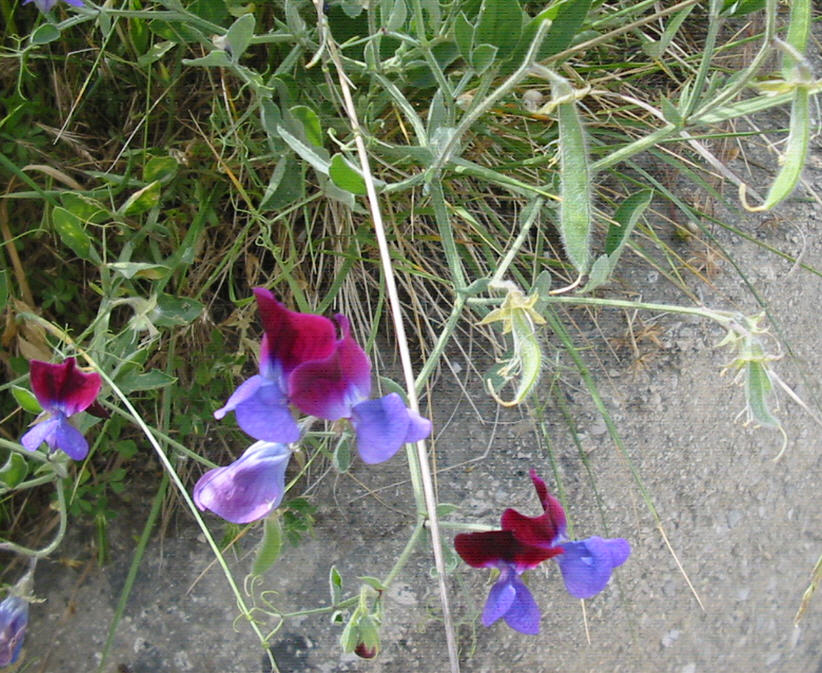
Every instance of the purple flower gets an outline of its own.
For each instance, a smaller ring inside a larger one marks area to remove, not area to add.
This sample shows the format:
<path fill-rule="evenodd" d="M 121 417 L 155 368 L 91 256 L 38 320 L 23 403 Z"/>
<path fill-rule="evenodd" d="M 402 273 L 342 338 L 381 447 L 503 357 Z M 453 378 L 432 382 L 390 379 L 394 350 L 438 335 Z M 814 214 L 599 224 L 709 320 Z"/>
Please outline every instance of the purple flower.
<path fill-rule="evenodd" d="M 35 451 L 44 442 L 53 450 L 62 450 L 74 460 L 83 460 L 89 451 L 88 443 L 80 432 L 69 422 L 68 417 L 83 411 L 93 403 L 101 387 L 102 382 L 98 373 L 85 373 L 76 368 L 75 358 L 68 358 L 61 364 L 52 364 L 36 360 L 30 361 L 30 376 L 31 386 L 35 396 L 43 409 L 50 417 L 38 423 L 21 437 L 21 443 L 28 451 Z"/>
<path fill-rule="evenodd" d="M 482 616 L 482 624 L 487 627 L 502 617 L 510 627 L 522 633 L 532 635 L 539 632 L 540 612 L 529 590 L 519 577 L 526 570 L 532 569 L 545 560 L 562 553 L 560 548 L 541 548 L 521 543 L 509 529 L 456 535 L 454 543 L 456 550 L 466 563 L 474 567 L 491 567 L 500 570 L 500 576 L 491 589 Z"/>
<path fill-rule="evenodd" d="M 194 501 L 200 510 L 208 509 L 229 522 L 240 524 L 252 522 L 266 517 L 281 503 L 285 490 L 285 472 L 291 452 L 284 444 L 259 441 L 248 448 L 239 459 L 227 466 L 209 470 L 198 481 L 194 489 Z"/>
<path fill-rule="evenodd" d="M 56 4 L 58 0 L 23 0 L 23 4 L 28 4 L 33 2 L 39 10 L 43 13 L 49 12 Z M 85 5 L 81 0 L 64 0 L 66 3 L 76 7 L 81 7 Z"/>
<path fill-rule="evenodd" d="M 625 562 L 630 554 L 630 544 L 624 539 L 604 539 L 596 536 L 580 541 L 569 541 L 565 538 L 566 518 L 561 503 L 548 492 L 544 481 L 531 469 L 530 476 L 545 511 L 540 516 L 528 517 L 510 508 L 505 510 L 501 518 L 501 530 L 457 535 L 454 542 L 456 550 L 466 563 L 474 567 L 494 567 L 500 570 L 500 576 L 490 591 L 482 617 L 483 625 L 488 626 L 501 617 L 514 629 L 526 634 L 538 634 L 540 614 L 532 595 L 520 578 L 524 571 L 531 569 L 548 558 L 556 557 L 568 592 L 577 598 L 590 598 L 606 586 L 614 568 Z"/>
<path fill-rule="evenodd" d="M 239 427 L 256 439 L 268 442 L 293 442 L 299 439 L 299 429 L 289 409 L 289 377 L 301 364 L 329 356 L 336 347 L 334 322 L 322 316 L 289 311 L 265 288 L 255 288 L 254 292 L 264 329 L 260 355 L 259 373 L 241 384 L 223 407 L 214 412 L 215 419 L 222 419 L 229 411 L 234 411 Z"/>
<path fill-rule="evenodd" d="M 13 594 L 6 597 L 0 604 L 0 668 L 7 666 L 16 662 L 21 651 L 28 619 L 28 602 Z"/>
<path fill-rule="evenodd" d="M 364 351 L 351 337 L 349 322 L 345 316 L 338 313 L 335 317 L 342 335 L 332 353 L 323 359 L 305 363 L 296 368 L 289 381 L 290 399 L 301 412 L 328 420 L 350 419 L 356 434 L 358 451 L 365 463 L 373 464 L 388 460 L 407 442 L 419 441 L 430 434 L 431 422 L 406 407 L 399 395 L 394 393 L 372 400 L 368 399 L 371 389 L 371 365 Z"/>

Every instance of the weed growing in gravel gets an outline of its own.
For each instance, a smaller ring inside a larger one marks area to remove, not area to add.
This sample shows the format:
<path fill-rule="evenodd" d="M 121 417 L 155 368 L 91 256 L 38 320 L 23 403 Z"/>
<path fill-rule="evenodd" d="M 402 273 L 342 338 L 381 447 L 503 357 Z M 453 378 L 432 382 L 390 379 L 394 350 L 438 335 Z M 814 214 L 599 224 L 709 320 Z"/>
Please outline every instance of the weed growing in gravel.
<path fill-rule="evenodd" d="M 0 411 L 2 550 L 17 559 L 42 558 L 57 549 L 72 516 L 93 517 L 102 562 L 109 524 L 126 481 L 155 489 L 155 505 L 174 494 L 204 533 L 245 617 L 277 670 L 268 644 L 289 618 L 325 610 L 341 628 L 341 647 L 369 659 L 379 652 L 384 592 L 424 540 L 431 543 L 451 672 L 459 671 L 458 645 L 449 602 L 449 573 L 441 540 L 443 528 L 474 531 L 457 535 L 457 550 L 470 564 L 501 569 L 482 622 L 503 618 L 527 634 L 540 626 L 531 592 L 520 581 L 522 551 L 478 551 L 469 540 L 490 539 L 472 523 L 440 519 L 420 400 L 437 409 L 435 375 L 462 330 L 497 364 L 483 378 L 496 401 L 541 413 L 551 395 L 573 431 L 573 413 L 540 384 L 548 342 L 573 369 L 599 410 L 617 449 L 625 450 L 570 327 L 570 307 L 694 315 L 721 324 L 744 385 L 750 421 L 786 433 L 773 409 L 774 390 L 800 401 L 778 375 L 771 331 L 762 318 L 701 305 L 697 288 L 723 253 L 711 230 L 730 226 L 712 212 L 713 204 L 737 208 L 718 191 L 719 180 L 733 184 L 749 211 L 769 210 L 788 197 L 798 184 L 810 136 L 812 100 L 822 87 L 805 58 L 811 18 L 810 0 L 795 0 L 783 17 L 776 1 L 687 0 L 674 4 L 626 1 L 426 0 L 293 0 L 245 5 L 229 0 L 127 0 L 120 4 L 34 2 L 2 5 L 0 156 L 0 309 L 2 313 Z M 314 463 L 350 471 L 353 445 L 369 465 L 391 459 L 403 447 L 413 489 L 415 522 L 405 549 L 384 578 L 364 577 L 358 591 L 346 593 L 338 570 L 329 568 L 330 602 L 295 613 L 252 609 L 268 568 L 310 529 L 315 502 L 299 495 Z M 562 543 L 564 527 L 555 521 L 548 543 L 574 596 L 596 594 L 627 555 L 628 541 L 599 539 Z M 744 126 L 747 116 L 790 105 L 790 121 L 772 182 L 761 196 L 727 159 L 726 146 L 763 135 Z M 639 302 L 618 289 L 619 270 L 633 256 L 682 291 L 681 304 Z M 233 576 L 211 531 L 236 541 L 236 525 L 263 519 L 264 532 L 245 593 Z M 51 487 L 60 521 L 47 545 L 29 549 L 36 506 L 27 495 Z M 0 608 L 1 661 L 19 657 L 21 607 Z M 152 507 L 106 645 L 101 670 L 160 508 Z M 399 350 L 403 383 L 391 381 L 377 345 L 387 339 Z M 542 547 L 503 516 L 502 530 L 511 545 Z M 666 543 L 665 530 L 638 472 L 625 454 L 643 498 Z M 677 185 L 685 179 L 700 195 L 688 202 Z M 42 408 L 53 416 L 30 429 L 26 426 Z M 252 290 L 262 314 L 262 344 L 253 308 Z M 583 564 L 595 569 L 596 581 L 578 579 Z M 212 422 L 233 411 L 239 426 Z M 86 414 L 97 391 L 101 417 Z M 544 505 L 549 497 L 544 482 L 533 479 Z M 149 456 L 164 470 L 156 484 Z M 210 509 L 234 524 L 200 515 Z M 370 399 L 374 366 L 379 398 Z M 532 462 L 555 464 L 551 453 Z"/>

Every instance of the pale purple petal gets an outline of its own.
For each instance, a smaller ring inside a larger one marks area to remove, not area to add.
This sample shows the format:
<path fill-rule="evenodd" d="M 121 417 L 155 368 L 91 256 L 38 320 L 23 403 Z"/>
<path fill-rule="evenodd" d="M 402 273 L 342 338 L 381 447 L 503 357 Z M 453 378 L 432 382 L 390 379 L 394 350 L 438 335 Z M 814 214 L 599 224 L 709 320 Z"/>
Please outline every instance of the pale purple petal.
<path fill-rule="evenodd" d="M 221 420 L 228 413 L 235 410 L 237 406 L 251 397 L 255 394 L 262 385 L 272 385 L 263 377 L 259 375 L 255 375 L 242 383 L 232 394 L 224 406 L 214 412 L 214 416 L 217 420 Z"/>
<path fill-rule="evenodd" d="M 20 442 L 27 451 L 35 451 L 45 442 L 52 444 L 54 436 L 56 432 L 56 427 L 59 422 L 59 418 L 51 418 L 35 425 L 21 437 Z"/>
<path fill-rule="evenodd" d="M 421 416 L 411 408 L 407 410 L 409 421 L 408 430 L 404 441 L 407 443 L 412 443 L 425 439 L 430 435 L 432 427 L 431 421 Z"/>
<path fill-rule="evenodd" d="M 411 423 L 408 410 L 400 396 L 394 392 L 381 398 L 362 402 L 354 406 L 351 413 L 351 421 L 356 431 L 358 452 L 366 464 L 380 463 L 392 457 L 403 445 L 407 440 Z"/>
<path fill-rule="evenodd" d="M 521 633 L 528 635 L 535 635 L 539 633 L 541 616 L 539 609 L 529 589 L 518 577 L 514 575 L 512 583 L 516 593 L 514 601 L 504 616 L 506 623 L 512 628 Z"/>
<path fill-rule="evenodd" d="M 61 418 L 57 425 L 54 442 L 51 449 L 58 449 L 64 451 L 68 456 L 74 460 L 82 460 L 87 456 L 89 449 L 88 443 L 80 431 L 71 425 L 67 419 Z"/>
<path fill-rule="evenodd" d="M 630 544 L 622 538 L 612 539 L 604 539 L 596 535 L 585 540 L 562 543 L 563 553 L 557 558 L 566 588 L 571 595 L 577 598 L 589 598 L 600 592 L 607 584 L 611 576 L 613 568 L 624 563 L 630 553 Z"/>
<path fill-rule="evenodd" d="M 28 602 L 17 596 L 9 595 L 0 604 L 0 668 L 8 666 L 17 660 L 21 651 L 28 619 Z"/>
<path fill-rule="evenodd" d="M 229 411 L 234 411 L 239 427 L 253 438 L 264 441 L 289 443 L 299 440 L 300 431 L 288 407 L 287 400 L 277 384 L 259 375 L 255 375 L 239 386 L 229 399 L 225 406 L 214 412 L 215 418 L 222 419 Z"/>
<path fill-rule="evenodd" d="M 489 593 L 482 615 L 482 624 L 487 627 L 491 626 L 494 622 L 506 615 L 515 600 L 517 592 L 511 580 L 515 577 L 509 568 L 503 568 L 501 576 L 498 580 L 492 587 Z"/>
<path fill-rule="evenodd" d="M 194 501 L 201 510 L 208 509 L 224 519 L 233 523 L 244 524 L 264 518 L 280 504 L 285 491 L 285 472 L 291 452 L 283 443 L 257 442 L 246 450 L 240 458 L 228 466 L 212 469 L 203 475 L 194 487 Z"/>
<path fill-rule="evenodd" d="M 63 414 L 57 413 L 54 417 L 37 424 L 22 437 L 20 441 L 24 448 L 30 451 L 36 451 L 42 443 L 46 443 L 52 451 L 57 450 L 62 450 L 74 460 L 83 460 L 88 453 L 88 444 L 81 432 L 73 426 Z"/>

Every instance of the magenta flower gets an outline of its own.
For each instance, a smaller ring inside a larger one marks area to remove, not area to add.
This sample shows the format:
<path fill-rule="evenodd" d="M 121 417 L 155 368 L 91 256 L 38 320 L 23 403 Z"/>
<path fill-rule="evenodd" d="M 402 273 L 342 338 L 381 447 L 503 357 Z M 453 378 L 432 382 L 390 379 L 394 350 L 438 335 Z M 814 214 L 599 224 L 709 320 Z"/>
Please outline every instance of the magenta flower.
<path fill-rule="evenodd" d="M 336 347 L 334 322 L 322 316 L 289 311 L 265 288 L 255 288 L 254 292 L 264 329 L 260 355 L 259 373 L 241 384 L 223 407 L 214 412 L 215 419 L 222 419 L 229 411 L 234 411 L 238 424 L 247 434 L 261 441 L 290 443 L 299 439 L 299 429 L 289 409 L 289 378 L 301 364 L 329 356 Z"/>
<path fill-rule="evenodd" d="M 28 602 L 22 598 L 12 594 L 6 597 L 0 604 L 0 668 L 7 666 L 16 662 L 21 651 L 28 620 Z"/>
<path fill-rule="evenodd" d="M 76 368 L 75 358 L 68 358 L 61 364 L 52 364 L 36 360 L 30 361 L 30 376 L 31 386 L 36 398 L 46 414 L 50 417 L 38 423 L 22 436 L 20 442 L 28 451 L 35 451 L 44 442 L 54 451 L 60 449 L 75 460 L 83 460 L 89 451 L 88 443 L 81 433 L 69 422 L 68 417 L 85 410 L 94 402 L 102 384 L 100 376 L 96 373 L 85 373 Z"/>
<path fill-rule="evenodd" d="M 564 511 L 558 500 L 549 494 L 544 481 L 531 469 L 530 475 L 545 512 L 537 517 L 528 517 L 512 509 L 506 509 L 501 518 L 502 530 L 456 535 L 455 548 L 464 561 L 474 567 L 494 567 L 500 570 L 500 576 L 490 591 L 482 617 L 483 625 L 489 626 L 501 617 L 514 629 L 526 634 L 536 634 L 539 630 L 540 612 L 531 594 L 519 576 L 548 558 L 557 557 L 566 588 L 571 595 L 580 598 L 590 598 L 606 586 L 614 568 L 625 562 L 630 554 L 630 544 L 624 539 L 604 539 L 596 536 L 580 541 L 569 541 L 565 538 L 566 520 Z"/>
<path fill-rule="evenodd" d="M 39 10 L 43 13 L 49 12 L 56 4 L 58 0 L 23 0 L 23 4 L 28 4 L 33 2 Z M 81 7 L 85 5 L 81 0 L 64 0 L 66 3 L 76 7 Z"/>
<path fill-rule="evenodd" d="M 338 313 L 335 317 L 342 335 L 332 353 L 323 359 L 305 363 L 296 368 L 289 381 L 290 399 L 301 412 L 328 420 L 350 419 L 356 433 L 357 447 L 363 461 L 369 464 L 379 463 L 389 459 L 407 442 L 419 441 L 430 435 L 431 422 L 407 408 L 398 394 L 392 393 L 381 398 L 369 400 L 371 385 L 371 365 L 365 353 L 351 336 L 349 322 L 345 316 Z"/>
<path fill-rule="evenodd" d="M 247 449 L 240 458 L 227 466 L 209 470 L 200 478 L 195 486 L 193 495 L 195 503 L 201 511 L 208 509 L 229 522 L 240 524 L 250 523 L 266 517 L 281 503 L 285 490 L 285 471 L 292 452 L 283 444 L 258 441 Z"/>

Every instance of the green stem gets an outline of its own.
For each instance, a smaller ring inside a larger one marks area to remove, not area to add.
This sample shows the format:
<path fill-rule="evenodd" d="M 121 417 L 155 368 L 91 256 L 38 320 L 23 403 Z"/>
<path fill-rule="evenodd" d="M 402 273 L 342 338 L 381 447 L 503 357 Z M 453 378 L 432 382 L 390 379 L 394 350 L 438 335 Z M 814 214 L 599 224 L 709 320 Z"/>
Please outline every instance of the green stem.
<path fill-rule="evenodd" d="M 63 484 L 61 478 L 55 478 L 54 480 L 58 503 L 59 523 L 58 531 L 51 543 L 40 550 L 35 550 L 21 546 L 11 542 L 6 542 L 0 543 L 0 550 L 5 551 L 10 551 L 22 555 L 35 558 L 44 558 L 50 555 L 61 543 L 66 531 L 67 525 L 67 509 Z"/>

